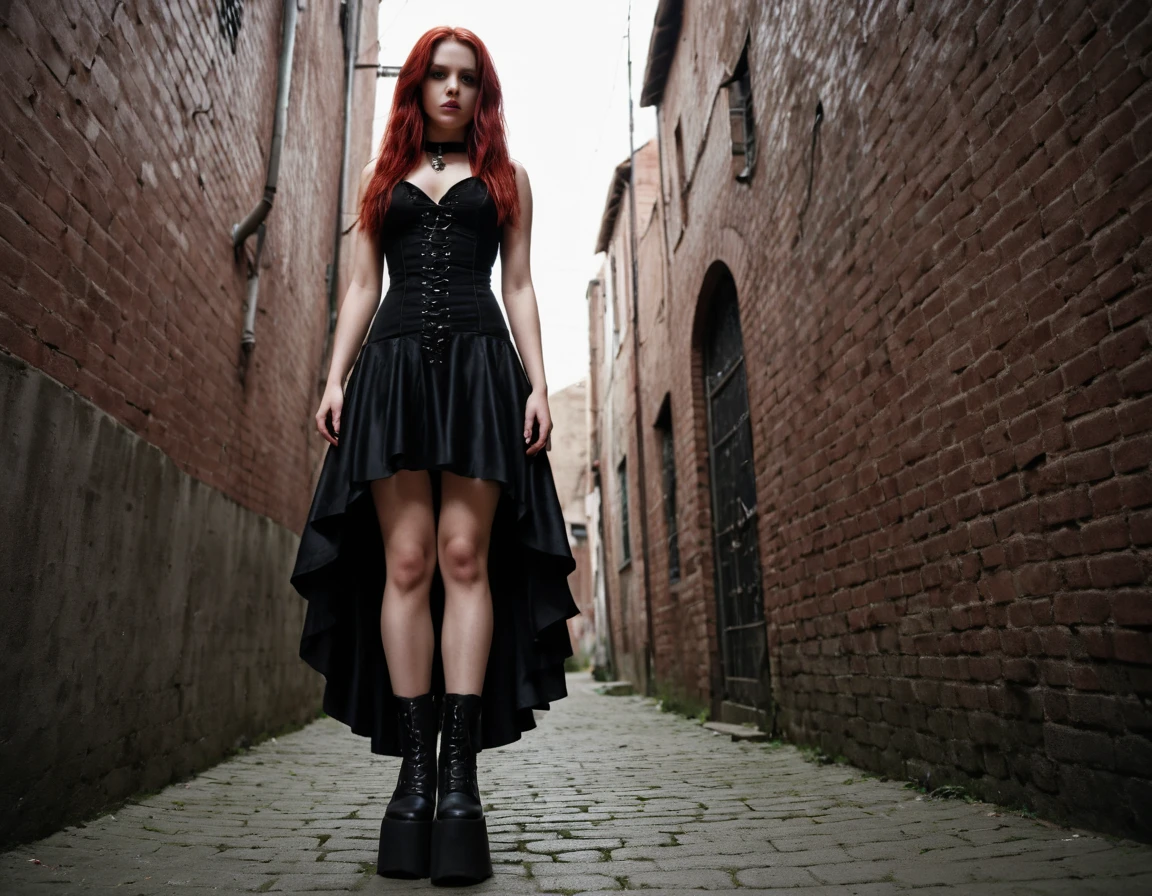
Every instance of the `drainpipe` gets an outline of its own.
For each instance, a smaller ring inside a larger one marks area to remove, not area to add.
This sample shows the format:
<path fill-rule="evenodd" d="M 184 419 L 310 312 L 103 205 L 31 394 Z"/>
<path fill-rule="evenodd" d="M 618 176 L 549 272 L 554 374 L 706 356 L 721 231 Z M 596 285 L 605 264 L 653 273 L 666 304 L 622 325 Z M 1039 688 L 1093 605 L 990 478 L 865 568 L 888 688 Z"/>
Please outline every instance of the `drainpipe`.
<path fill-rule="evenodd" d="M 263 244 L 263 223 L 272 206 L 277 186 L 279 167 L 287 116 L 292 63 L 298 14 L 298 0 L 283 0 L 282 36 L 279 62 L 277 96 L 273 135 L 269 155 L 264 195 L 256 206 L 241 223 L 233 225 L 231 234 L 235 257 L 239 260 L 246 239 L 260 228 L 254 261 L 250 264 L 247 305 L 245 312 L 246 320 L 242 344 L 246 351 L 251 351 L 255 343 L 254 327 L 259 273 L 259 262 Z"/>
<path fill-rule="evenodd" d="M 343 235 L 343 216 L 348 204 L 347 180 L 350 160 L 351 126 L 354 79 L 359 43 L 361 8 L 360 0 L 342 0 L 341 13 L 341 22 L 345 45 L 345 82 L 343 138 L 332 259 L 327 271 L 328 321 L 323 358 L 327 361 L 337 320 L 337 307 L 340 260 Z M 321 387 L 323 387 L 327 372 L 326 364 L 321 364 Z"/>
<path fill-rule="evenodd" d="M 643 572 L 644 601 L 646 618 L 646 643 L 645 648 L 646 678 L 645 689 L 648 696 L 655 694 L 655 640 L 650 569 L 649 526 L 647 503 L 647 484 L 644 441 L 645 434 L 644 413 L 640 374 L 641 367 L 638 302 L 638 249 L 636 199 L 637 173 L 635 155 L 631 64 L 631 2 L 628 17 L 628 90 L 630 165 L 629 180 L 629 222 L 632 294 L 631 298 L 632 324 L 632 365 L 639 486 L 638 491 Z"/>
<path fill-rule="evenodd" d="M 256 231 L 257 243 L 253 260 L 249 265 L 242 345 L 245 351 L 251 351 L 255 343 L 255 321 L 259 276 L 259 265 L 265 240 L 266 224 L 262 221 Z"/>

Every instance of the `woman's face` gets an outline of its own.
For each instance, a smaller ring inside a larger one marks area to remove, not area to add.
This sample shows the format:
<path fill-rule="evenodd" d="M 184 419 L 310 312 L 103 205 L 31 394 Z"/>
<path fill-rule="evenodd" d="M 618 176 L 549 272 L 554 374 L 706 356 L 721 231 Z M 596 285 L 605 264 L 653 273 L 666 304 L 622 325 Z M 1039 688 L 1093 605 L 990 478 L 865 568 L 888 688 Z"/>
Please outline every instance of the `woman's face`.
<path fill-rule="evenodd" d="M 438 126 L 438 130 L 458 132 L 472 122 L 479 90 L 479 82 L 474 51 L 468 46 L 447 38 L 439 43 L 434 50 L 430 65 L 423 82 L 422 98 L 424 110 L 430 122 Z"/>

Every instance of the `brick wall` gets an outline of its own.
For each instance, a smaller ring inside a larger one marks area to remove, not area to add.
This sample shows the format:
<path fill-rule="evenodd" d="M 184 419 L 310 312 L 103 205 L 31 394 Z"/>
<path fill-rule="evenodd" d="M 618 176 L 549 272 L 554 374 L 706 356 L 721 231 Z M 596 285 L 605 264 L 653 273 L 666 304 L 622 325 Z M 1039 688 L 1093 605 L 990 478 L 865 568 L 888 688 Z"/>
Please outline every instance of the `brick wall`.
<path fill-rule="evenodd" d="M 580 380 L 549 395 L 549 406 L 553 421 L 552 444 L 549 459 L 564 516 L 569 528 L 569 540 L 576 567 L 567 579 L 580 614 L 567 621 L 577 660 L 592 654 L 595 620 L 591 573 L 592 568 L 587 539 L 573 534 L 574 526 L 579 525 L 587 532 L 588 521 L 585 498 L 588 479 L 588 416 L 586 380 Z"/>
<path fill-rule="evenodd" d="M 757 481 L 757 513 L 773 693 L 784 732 L 871 769 L 936 784 L 960 783 L 979 795 L 1116 832 L 1152 838 L 1152 712 L 1152 598 L 1149 594 L 1152 530 L 1152 353 L 1149 349 L 1150 113 L 1148 8 L 1139 3 L 800 4 L 783 17 L 752 3 L 688 3 L 659 111 L 669 264 L 667 293 L 642 295 L 658 347 L 657 305 L 667 301 L 666 361 L 643 357 L 645 432 L 670 382 L 680 481 L 681 556 L 702 571 L 687 588 L 707 619 L 693 638 L 671 625 L 658 627 L 656 676 L 714 700 L 715 626 L 700 344 L 704 274 L 718 261 L 732 271 L 740 301 Z M 749 183 L 734 180 L 724 80 L 748 36 L 759 155 Z M 654 614 L 679 618 L 686 595 L 654 589 Z M 657 534 L 658 466 L 650 460 L 648 490 Z M 683 177 L 672 144 L 678 124 L 683 148 Z"/>
<path fill-rule="evenodd" d="M 215 3 L 93 2 L 0 3 L 0 412 L 6 426 L 0 449 L 0 600 L 5 608 L 0 667 L 0 845 L 37 838 L 213 764 L 230 750 L 316 716 L 323 682 L 297 655 L 305 605 L 288 581 L 324 443 L 312 428 L 327 323 L 326 270 L 333 254 L 343 116 L 344 64 L 338 0 L 308 3 L 299 16 L 285 141 L 261 270 L 255 351 L 244 365 L 240 349 L 247 271 L 233 256 L 230 230 L 262 196 L 276 97 L 282 3 L 246 4 L 234 55 L 219 29 Z M 368 68 L 356 77 L 351 154 L 352 180 L 369 156 L 376 76 Z M 376 2 L 364 0 L 360 61 L 375 62 Z"/>
<path fill-rule="evenodd" d="M 609 187 L 601 226 L 606 226 L 604 255 L 599 273 L 589 291 L 591 382 L 589 397 L 592 423 L 591 456 L 599 461 L 604 543 L 604 583 L 615 676 L 630 681 L 642 693 L 648 688 L 648 619 L 644 599 L 644 559 L 641 532 L 641 506 L 638 496 L 639 460 L 636 448 L 633 333 L 630 192 L 633 188 L 632 175 L 623 168 Z M 637 257 L 646 261 L 640 265 L 642 281 L 651 276 L 661 277 L 662 231 L 657 213 L 659 190 L 658 144 L 653 139 L 635 151 L 636 177 Z M 628 541 L 630 557 L 625 558 L 622 504 L 618 467 L 623 459 L 626 463 L 629 514 Z M 658 491 L 648 499 L 649 518 L 658 519 L 662 511 Z M 662 356 L 659 344 L 650 345 L 653 358 Z M 653 459 L 649 447 L 648 472 L 651 478 Z M 643 295 L 650 298 L 649 283 L 643 282 Z M 608 626 L 607 619 L 596 624 Z"/>
<path fill-rule="evenodd" d="M 343 70 L 338 1 L 309 3 L 299 19 L 288 119 L 277 196 L 269 216 L 256 326 L 257 344 L 245 382 L 238 376 L 247 270 L 232 257 L 230 230 L 262 196 L 273 120 L 281 28 L 281 3 L 245 4 L 235 54 L 220 32 L 214 5 L 188 2 L 6 3 L 0 33 L 0 345 L 87 398 L 173 458 L 181 469 L 245 505 L 295 529 L 302 524 L 323 442 L 312 433 L 326 323 L 325 272 L 332 255 L 343 104 Z M 359 74 L 353 163 L 367 161 L 372 117 L 372 71 Z M 366 2 L 361 47 L 373 44 L 376 3 Z"/>

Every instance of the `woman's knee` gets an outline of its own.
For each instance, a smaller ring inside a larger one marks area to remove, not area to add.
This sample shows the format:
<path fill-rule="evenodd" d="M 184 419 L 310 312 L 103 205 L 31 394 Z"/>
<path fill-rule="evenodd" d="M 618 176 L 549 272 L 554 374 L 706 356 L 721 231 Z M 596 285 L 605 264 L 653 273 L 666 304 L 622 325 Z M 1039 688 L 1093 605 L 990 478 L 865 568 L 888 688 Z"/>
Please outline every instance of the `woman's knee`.
<path fill-rule="evenodd" d="M 463 534 L 451 534 L 441 537 L 439 545 L 439 562 L 442 575 L 447 579 L 455 583 L 465 585 L 476 584 L 486 573 L 486 553 L 480 541 L 474 537 Z"/>
<path fill-rule="evenodd" d="M 400 539 L 386 548 L 387 577 L 398 590 L 410 591 L 421 589 L 431 582 L 436 563 L 435 541 L 431 540 Z"/>

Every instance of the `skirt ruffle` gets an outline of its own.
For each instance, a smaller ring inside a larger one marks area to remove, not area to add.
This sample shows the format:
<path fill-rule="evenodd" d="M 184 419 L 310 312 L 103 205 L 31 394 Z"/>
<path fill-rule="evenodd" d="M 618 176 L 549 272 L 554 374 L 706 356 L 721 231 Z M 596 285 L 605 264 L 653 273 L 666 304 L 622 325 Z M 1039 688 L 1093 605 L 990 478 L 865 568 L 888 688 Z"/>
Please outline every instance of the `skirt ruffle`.
<path fill-rule="evenodd" d="M 482 690 L 481 749 L 507 745 L 537 726 L 532 713 L 567 695 L 563 662 L 574 653 L 566 621 L 579 613 L 567 581 L 575 565 L 546 450 L 528 457 L 523 439 L 524 407 L 532 387 L 510 340 L 480 333 L 455 333 L 445 346 L 442 364 L 428 364 L 418 337 L 402 336 L 366 343 L 345 388 L 339 446 L 328 447 L 290 581 L 308 602 L 299 655 L 326 678 L 323 711 L 370 739 L 372 753 L 401 756 L 391 698 L 393 693 L 380 635 L 380 615 L 386 572 L 384 548 L 369 483 L 403 469 L 431 471 L 434 510 L 439 514 L 441 470 L 500 482 L 502 493 L 492 527 L 488 565 L 494 617 L 492 641 Z M 445 690 L 440 646 L 444 600 L 443 580 L 437 567 L 429 596 L 436 639 L 432 675 L 432 691 L 441 696 Z"/>

